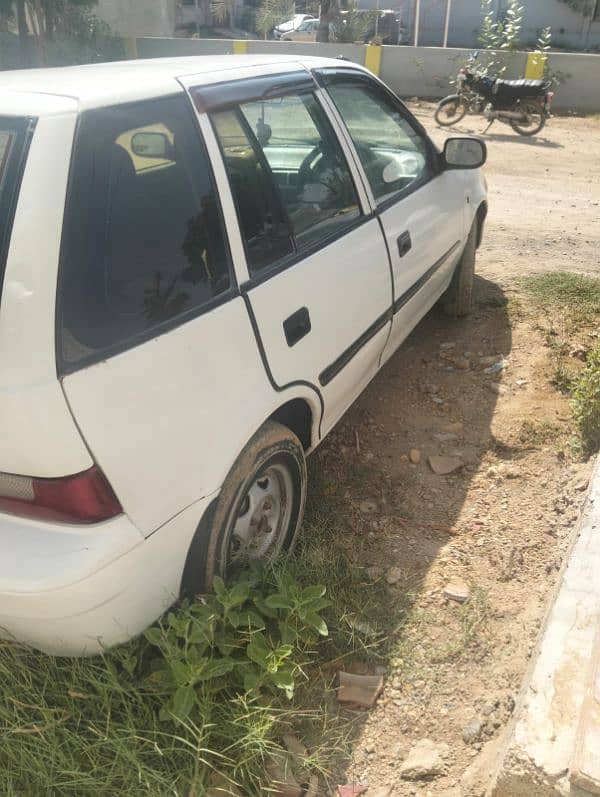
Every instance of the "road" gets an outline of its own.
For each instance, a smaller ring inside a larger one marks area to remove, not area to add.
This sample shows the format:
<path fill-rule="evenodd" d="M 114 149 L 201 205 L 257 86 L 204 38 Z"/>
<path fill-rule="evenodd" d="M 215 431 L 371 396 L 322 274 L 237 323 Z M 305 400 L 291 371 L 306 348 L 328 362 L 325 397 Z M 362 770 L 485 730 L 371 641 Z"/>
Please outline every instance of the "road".
<path fill-rule="evenodd" d="M 539 136 L 530 139 L 519 136 L 509 127 L 497 121 L 483 138 L 488 145 L 489 157 L 485 170 L 489 186 L 489 202 L 490 210 L 484 243 L 478 259 L 478 272 L 490 280 L 499 281 L 531 272 L 568 270 L 600 274 L 600 116 L 592 117 L 553 117 Z M 443 131 L 433 120 L 434 105 L 429 103 L 411 103 L 410 107 L 438 144 L 442 143 L 447 135 L 482 134 L 488 122 L 481 117 L 468 117 L 453 128 Z"/>

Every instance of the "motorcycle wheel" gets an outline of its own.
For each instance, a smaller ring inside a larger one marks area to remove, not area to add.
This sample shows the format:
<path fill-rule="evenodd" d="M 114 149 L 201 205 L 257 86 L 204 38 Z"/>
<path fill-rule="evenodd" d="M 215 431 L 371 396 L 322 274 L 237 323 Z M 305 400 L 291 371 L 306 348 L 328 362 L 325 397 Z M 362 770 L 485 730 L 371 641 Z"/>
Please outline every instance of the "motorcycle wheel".
<path fill-rule="evenodd" d="M 535 135 L 541 131 L 545 125 L 546 121 L 545 113 L 540 104 L 534 101 L 520 103 L 515 109 L 521 111 L 526 117 L 526 121 L 522 122 L 510 119 L 510 126 L 519 134 L 523 136 L 531 136 Z"/>
<path fill-rule="evenodd" d="M 450 126 L 455 124 L 462 120 L 468 111 L 467 105 L 462 98 L 453 96 L 443 99 L 439 104 L 434 115 L 435 121 L 441 126 Z"/>

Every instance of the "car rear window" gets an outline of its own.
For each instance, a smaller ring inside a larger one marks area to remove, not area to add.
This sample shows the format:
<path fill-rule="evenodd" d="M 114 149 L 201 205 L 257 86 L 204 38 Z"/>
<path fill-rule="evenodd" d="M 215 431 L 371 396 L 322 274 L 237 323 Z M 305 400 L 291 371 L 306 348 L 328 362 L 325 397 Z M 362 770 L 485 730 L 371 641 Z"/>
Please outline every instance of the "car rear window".
<path fill-rule="evenodd" d="M 25 156 L 27 140 L 27 133 L 31 120 L 24 118 L 17 118 L 0 116 L 0 293 L 2 285 L 11 230 Z"/>
<path fill-rule="evenodd" d="M 220 207 L 208 158 L 184 95 L 88 111 L 81 116 L 71 171 L 59 280 L 58 305 L 58 362 L 61 375 L 130 348 L 197 315 L 229 296 L 234 284 Z"/>

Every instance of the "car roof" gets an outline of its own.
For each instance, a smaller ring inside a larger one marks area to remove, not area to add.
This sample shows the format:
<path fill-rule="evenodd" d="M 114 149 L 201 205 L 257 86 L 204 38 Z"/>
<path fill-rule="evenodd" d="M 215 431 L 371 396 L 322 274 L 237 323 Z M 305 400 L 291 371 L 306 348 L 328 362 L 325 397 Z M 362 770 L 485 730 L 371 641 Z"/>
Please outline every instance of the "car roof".
<path fill-rule="evenodd" d="M 176 93 L 183 90 L 177 79 L 198 75 L 198 85 L 242 78 L 254 69 L 264 67 L 268 74 L 310 69 L 322 66 L 340 66 L 339 60 L 328 58 L 283 55 L 233 55 L 146 59 L 67 67 L 4 71 L 0 72 L 0 114 L 11 114 L 11 97 L 19 108 L 27 107 L 30 115 L 42 115 L 65 110 L 65 102 L 49 102 L 51 97 L 67 99 L 72 108 L 75 101 L 79 110 L 112 105 Z M 360 70 L 360 66 L 344 62 L 344 66 L 355 66 Z"/>

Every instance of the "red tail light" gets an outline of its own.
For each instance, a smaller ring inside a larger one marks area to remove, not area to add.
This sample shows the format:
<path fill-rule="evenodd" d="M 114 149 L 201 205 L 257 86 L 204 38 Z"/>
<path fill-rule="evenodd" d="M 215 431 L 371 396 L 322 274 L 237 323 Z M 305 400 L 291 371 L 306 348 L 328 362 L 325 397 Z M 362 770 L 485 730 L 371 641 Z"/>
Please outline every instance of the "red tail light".
<path fill-rule="evenodd" d="M 75 475 L 58 478 L 36 478 L 0 473 L 0 511 L 21 516 L 72 523 L 96 523 L 110 518 L 122 513 L 122 508 L 105 476 L 98 467 L 94 465 L 91 469 Z"/>
<path fill-rule="evenodd" d="M 546 100 L 548 104 L 552 103 L 553 99 L 554 99 L 555 93 L 553 92 L 548 92 L 546 95 Z"/>

